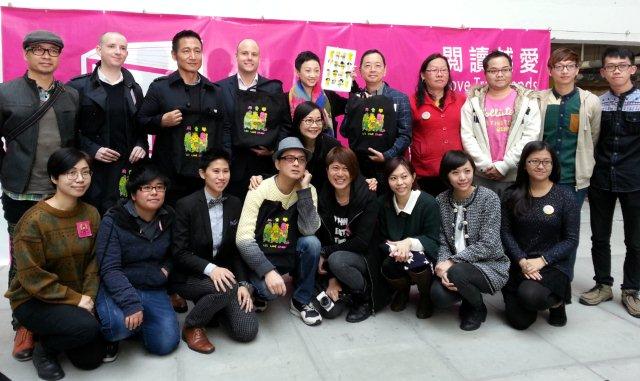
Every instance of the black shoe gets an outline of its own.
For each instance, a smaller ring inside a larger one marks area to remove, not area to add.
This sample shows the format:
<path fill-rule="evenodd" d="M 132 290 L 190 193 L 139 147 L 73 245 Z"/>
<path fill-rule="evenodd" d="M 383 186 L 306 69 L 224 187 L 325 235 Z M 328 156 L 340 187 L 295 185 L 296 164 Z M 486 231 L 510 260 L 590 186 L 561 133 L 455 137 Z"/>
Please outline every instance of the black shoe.
<path fill-rule="evenodd" d="M 371 314 L 371 304 L 369 300 L 370 298 L 367 292 L 355 292 L 351 294 L 352 299 L 352 303 L 346 316 L 346 321 L 351 323 L 355 323 L 363 321 L 367 319 Z"/>
<path fill-rule="evenodd" d="M 256 296 L 254 296 L 254 300 L 253 304 L 254 306 L 254 310 L 256 313 L 260 313 L 264 312 L 267 308 L 268 307 L 268 303 L 267 301 Z"/>
<path fill-rule="evenodd" d="M 32 359 L 38 375 L 42 380 L 58 380 L 64 378 L 65 374 L 55 356 L 48 353 L 45 350 L 40 344 L 36 344 L 34 350 Z"/>
<path fill-rule="evenodd" d="M 117 359 L 119 350 L 119 342 L 107 342 L 105 354 L 102 361 L 104 363 L 109 363 L 114 361 Z"/>
<path fill-rule="evenodd" d="M 486 319 L 487 313 L 486 307 L 483 302 L 480 308 L 466 307 L 463 309 L 462 305 L 460 309 L 465 311 L 461 315 L 461 319 L 460 327 L 462 330 L 469 331 L 477 330 Z"/>
<path fill-rule="evenodd" d="M 553 326 L 557 327 L 561 327 L 565 326 L 567 322 L 567 318 L 564 304 L 557 307 L 549 309 L 549 316 L 548 323 Z"/>

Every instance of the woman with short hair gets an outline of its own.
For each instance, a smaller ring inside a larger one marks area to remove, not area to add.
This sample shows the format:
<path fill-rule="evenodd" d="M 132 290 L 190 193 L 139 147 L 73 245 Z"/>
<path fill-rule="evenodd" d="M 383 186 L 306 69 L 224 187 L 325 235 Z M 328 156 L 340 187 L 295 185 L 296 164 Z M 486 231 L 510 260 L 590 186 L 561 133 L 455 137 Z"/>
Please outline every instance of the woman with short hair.
<path fill-rule="evenodd" d="M 462 301 L 459 311 L 461 321 L 460 328 L 468 331 L 477 329 L 485 319 L 487 311 L 482 294 L 493 294 L 503 287 L 508 278 L 509 260 L 504 253 L 500 239 L 500 200 L 493 191 L 473 184 L 475 165 L 471 157 L 465 152 L 458 150 L 452 150 L 445 153 L 441 161 L 439 171 L 442 182 L 450 188 L 437 196 L 442 222 L 442 231 L 440 235 L 440 246 L 435 273 L 437 277 L 431 288 L 431 295 L 434 305 L 438 308 L 447 308 L 457 302 Z"/>

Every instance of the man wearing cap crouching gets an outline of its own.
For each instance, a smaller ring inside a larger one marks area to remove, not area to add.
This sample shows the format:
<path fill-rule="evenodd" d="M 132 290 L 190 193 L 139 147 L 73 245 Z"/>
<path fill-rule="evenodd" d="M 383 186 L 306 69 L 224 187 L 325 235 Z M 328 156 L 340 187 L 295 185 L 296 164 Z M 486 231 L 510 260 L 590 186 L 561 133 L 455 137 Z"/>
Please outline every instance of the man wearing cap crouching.
<path fill-rule="evenodd" d="M 24 213 L 39 201 L 53 194 L 55 190 L 47 174 L 46 164 L 49 156 L 59 148 L 73 146 L 75 142 L 75 121 L 79 103 L 78 91 L 54 79 L 54 73 L 58 66 L 61 52 L 64 46 L 62 39 L 57 35 L 49 31 L 39 30 L 28 33 L 22 43 L 24 59 L 27 63 L 27 70 L 24 75 L 8 82 L 0 84 L 0 137 L 5 138 L 6 150 L 0 144 L 0 181 L 2 188 L 2 202 L 9 233 L 11 262 L 9 274 L 10 285 L 15 275 L 12 238 L 15 226 Z M 33 348 L 33 338 L 30 332 L 23 328 L 18 328 L 14 342 L 13 356 L 21 362 L 31 359 Z"/>
<path fill-rule="evenodd" d="M 304 147 L 298 138 L 289 137 L 280 141 L 277 151 L 272 155 L 278 173 L 262 182 L 257 188 L 248 192 L 237 229 L 236 244 L 244 260 L 253 272 L 249 279 L 254 288 L 255 307 L 258 312 L 266 310 L 266 301 L 285 295 L 287 290 L 282 275 L 289 273 L 294 279 L 294 288 L 290 305 L 290 311 L 308 325 L 317 325 L 321 323 L 321 316 L 311 303 L 320 254 L 321 244 L 314 234 L 320 226 L 320 218 L 317 212 L 317 190 L 310 184 L 311 174 L 306 169 L 306 165 L 312 153 Z"/>

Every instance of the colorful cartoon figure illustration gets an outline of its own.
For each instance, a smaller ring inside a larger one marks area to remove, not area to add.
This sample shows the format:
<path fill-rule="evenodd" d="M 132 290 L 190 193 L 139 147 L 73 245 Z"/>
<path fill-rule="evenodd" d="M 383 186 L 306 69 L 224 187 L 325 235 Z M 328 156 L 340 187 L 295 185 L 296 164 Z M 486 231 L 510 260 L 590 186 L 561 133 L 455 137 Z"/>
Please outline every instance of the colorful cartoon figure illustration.
<path fill-rule="evenodd" d="M 243 119 L 244 130 L 246 133 L 259 134 L 264 134 L 266 131 L 266 126 L 268 115 L 267 108 L 264 106 L 249 106 L 247 111 Z"/>
<path fill-rule="evenodd" d="M 363 134 L 368 135 L 374 135 L 378 136 L 385 131 L 383 130 L 384 122 L 384 112 L 382 108 L 377 109 L 375 108 L 365 108 L 365 113 L 362 120 L 362 130 Z"/>
<path fill-rule="evenodd" d="M 126 198 L 128 197 L 128 193 L 126 189 L 126 185 L 128 180 L 129 172 L 131 172 L 124 169 L 123 169 L 120 177 L 118 183 L 119 194 L 121 198 Z"/>
<path fill-rule="evenodd" d="M 190 126 L 186 126 L 186 131 L 184 137 L 184 143 L 185 155 L 189 157 L 198 157 L 207 149 L 208 143 L 208 137 L 207 128 L 198 126 L 194 127 Z"/>

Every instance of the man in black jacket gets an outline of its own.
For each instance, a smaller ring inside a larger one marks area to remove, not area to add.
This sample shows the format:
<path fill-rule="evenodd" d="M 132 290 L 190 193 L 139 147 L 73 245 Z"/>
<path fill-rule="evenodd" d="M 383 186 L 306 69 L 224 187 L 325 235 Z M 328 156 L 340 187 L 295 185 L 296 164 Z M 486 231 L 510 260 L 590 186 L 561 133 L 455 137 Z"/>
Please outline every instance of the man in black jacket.
<path fill-rule="evenodd" d="M 68 84 L 78 90 L 80 97 L 80 114 L 78 119 L 81 149 L 95 159 L 91 186 L 86 196 L 88 202 L 92 204 L 103 214 L 122 197 L 127 197 L 125 186 L 129 163 L 135 163 L 146 155 L 148 146 L 146 134 L 136 126 L 135 114 L 141 106 L 143 97 L 142 90 L 128 70 L 122 67 L 128 55 L 126 38 L 122 34 L 114 32 L 107 32 L 101 36 L 96 51 L 101 58 L 93 72 L 73 78 Z"/>
<path fill-rule="evenodd" d="M 282 82 L 275 80 L 271 80 L 258 74 L 260 55 L 260 50 L 257 42 L 251 39 L 245 39 L 239 43 L 236 51 L 237 73 L 227 78 L 217 82 L 223 89 L 223 97 L 226 109 L 231 117 L 232 129 L 232 156 L 231 171 L 232 176 L 228 191 L 243 200 L 248 190 L 249 178 L 253 175 L 262 175 L 264 179 L 275 174 L 275 168 L 270 158 L 279 142 L 291 134 L 291 117 L 286 96 L 283 91 Z M 272 125 L 277 131 L 271 134 L 272 138 L 265 142 L 261 140 L 255 144 L 243 140 L 241 136 L 245 126 L 241 125 L 247 110 L 238 106 L 239 95 L 244 91 L 263 92 L 270 95 L 276 106 L 275 115 L 269 113 L 267 124 L 272 124 L 271 120 L 276 121 Z"/>
<path fill-rule="evenodd" d="M 75 120 L 78 107 L 78 95 L 75 90 L 55 80 L 54 76 L 64 44 L 60 37 L 48 31 L 40 30 L 27 34 L 23 41 L 23 53 L 28 67 L 25 75 L 0 85 L 0 136 L 6 140 L 6 150 L 0 144 L 0 182 L 2 186 L 2 202 L 9 233 L 11 262 L 9 276 L 10 284 L 15 274 L 12 240 L 14 228 L 21 216 L 34 204 L 52 194 L 55 190 L 48 176 L 46 166 L 49 156 L 60 147 L 66 147 L 75 145 Z M 12 355 L 20 361 L 30 360 L 33 352 L 33 338 L 30 332 L 21 327 L 17 331 Z"/>
<path fill-rule="evenodd" d="M 173 185 L 167 192 L 167 204 L 174 206 L 177 200 L 202 188 L 202 181 L 198 174 L 199 159 L 205 151 L 215 147 L 230 151 L 230 126 L 222 99 L 222 90 L 198 72 L 202 65 L 202 40 L 196 32 L 189 30 L 183 30 L 174 36 L 172 42 L 172 57 L 177 62 L 178 70 L 167 76 L 159 77 L 151 84 L 138 114 L 138 122 L 144 131 L 155 136 L 151 158 L 170 178 Z"/>

